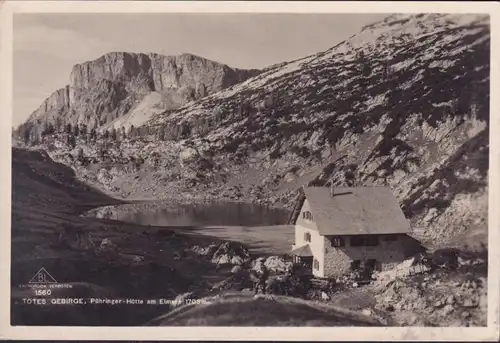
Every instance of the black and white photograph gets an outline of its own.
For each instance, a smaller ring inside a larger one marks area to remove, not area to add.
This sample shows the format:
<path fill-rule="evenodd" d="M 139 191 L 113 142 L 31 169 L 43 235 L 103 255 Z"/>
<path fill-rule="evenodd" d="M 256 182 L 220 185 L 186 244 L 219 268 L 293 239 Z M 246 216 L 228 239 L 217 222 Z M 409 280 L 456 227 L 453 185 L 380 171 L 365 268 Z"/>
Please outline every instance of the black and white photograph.
<path fill-rule="evenodd" d="M 466 12 L 292 12 L 186 12 L 128 13 L 40 12 L 12 14 L 12 69 L 10 234 L 10 326 L 77 327 L 190 327 L 193 333 L 200 327 L 487 327 L 495 318 L 489 317 L 491 302 L 489 283 L 489 228 L 490 105 L 491 15 L 475 11 Z"/>

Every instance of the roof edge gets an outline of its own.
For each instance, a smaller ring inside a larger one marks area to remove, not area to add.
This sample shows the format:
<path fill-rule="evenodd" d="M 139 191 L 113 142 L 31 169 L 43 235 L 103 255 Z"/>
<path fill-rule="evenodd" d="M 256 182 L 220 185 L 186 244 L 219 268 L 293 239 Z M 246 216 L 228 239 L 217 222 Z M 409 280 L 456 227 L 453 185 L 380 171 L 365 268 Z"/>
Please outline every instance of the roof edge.
<path fill-rule="evenodd" d="M 300 187 L 298 191 L 299 191 L 299 195 L 295 205 L 288 220 L 288 224 L 291 225 L 295 225 L 300 213 L 300 209 L 301 209 L 306 199 L 306 197 L 303 188 L 305 187 Z"/>

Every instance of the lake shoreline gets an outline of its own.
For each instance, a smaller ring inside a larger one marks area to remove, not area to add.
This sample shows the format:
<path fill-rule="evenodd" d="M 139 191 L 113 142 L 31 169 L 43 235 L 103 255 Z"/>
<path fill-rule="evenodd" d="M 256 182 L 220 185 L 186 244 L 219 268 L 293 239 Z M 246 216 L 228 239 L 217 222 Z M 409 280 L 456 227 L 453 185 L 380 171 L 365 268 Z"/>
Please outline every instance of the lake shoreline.
<path fill-rule="evenodd" d="M 241 201 L 222 201 L 200 202 L 181 201 L 175 200 L 163 200 L 147 201 L 119 204 L 113 204 L 92 208 L 81 216 L 105 219 L 112 219 L 144 225 L 175 226 L 251 226 L 284 225 L 288 223 L 290 212 L 281 208 Z"/>
<path fill-rule="evenodd" d="M 286 223 L 290 213 L 283 210 L 261 205 L 239 202 L 185 203 L 162 201 L 150 201 L 139 203 L 107 206 L 96 208 L 85 213 L 85 217 L 119 222 L 125 225 L 137 225 L 148 230 L 172 230 L 181 234 L 197 234 L 206 237 L 213 237 L 227 241 L 232 241 L 247 245 L 253 252 L 264 255 L 283 254 L 290 251 L 294 238 L 294 227 Z"/>

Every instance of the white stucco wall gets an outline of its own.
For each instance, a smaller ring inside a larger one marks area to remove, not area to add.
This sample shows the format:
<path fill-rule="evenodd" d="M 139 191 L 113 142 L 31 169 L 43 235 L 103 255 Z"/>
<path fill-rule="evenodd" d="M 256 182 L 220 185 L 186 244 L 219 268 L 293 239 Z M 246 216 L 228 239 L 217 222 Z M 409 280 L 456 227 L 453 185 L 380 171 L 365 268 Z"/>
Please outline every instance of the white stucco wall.
<path fill-rule="evenodd" d="M 309 203 L 305 200 L 295 226 L 295 243 L 292 248 L 293 249 L 309 244 L 314 257 L 319 263 L 319 270 L 314 269 L 314 263 L 312 271 L 314 276 L 322 277 L 324 274 L 324 237 L 319 234 L 317 227 L 315 222 L 303 219 L 302 213 L 306 211 L 310 211 L 310 207 Z M 307 242 L 304 240 L 305 236 L 305 233 L 310 233 L 311 237 L 311 242 Z"/>

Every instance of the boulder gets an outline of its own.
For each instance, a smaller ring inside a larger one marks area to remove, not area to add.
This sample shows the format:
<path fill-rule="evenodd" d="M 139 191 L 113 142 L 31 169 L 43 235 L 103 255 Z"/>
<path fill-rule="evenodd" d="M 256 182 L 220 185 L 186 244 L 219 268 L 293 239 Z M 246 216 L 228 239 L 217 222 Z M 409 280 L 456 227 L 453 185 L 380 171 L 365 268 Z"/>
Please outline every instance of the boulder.
<path fill-rule="evenodd" d="M 179 159 L 181 166 L 182 167 L 183 167 L 188 163 L 196 159 L 199 155 L 198 151 L 196 149 L 189 147 L 188 147 L 184 149 L 179 153 Z"/>
<path fill-rule="evenodd" d="M 451 305 L 446 305 L 443 309 L 443 311 L 444 315 L 448 315 L 452 313 L 454 311 L 454 307 Z"/>
<path fill-rule="evenodd" d="M 446 304 L 451 305 L 453 305 L 455 302 L 455 297 L 453 295 L 449 295 L 446 300 Z"/>
<path fill-rule="evenodd" d="M 212 257 L 217 250 L 218 249 L 218 245 L 214 244 L 212 244 L 206 247 L 201 247 L 197 245 L 193 246 L 191 249 L 191 251 L 203 256 L 207 256 Z"/>
<path fill-rule="evenodd" d="M 116 245 L 108 238 L 104 238 L 101 242 L 100 247 L 99 245 L 98 252 L 99 254 L 110 255 L 115 255 L 119 253 L 119 249 L 117 245 Z"/>
<path fill-rule="evenodd" d="M 368 308 L 366 308 L 362 310 L 362 314 L 366 316 L 370 316 L 372 315 L 372 311 Z"/>
<path fill-rule="evenodd" d="M 460 315 L 462 319 L 467 319 L 471 317 L 471 316 L 470 312 L 466 311 L 463 311 Z"/>
<path fill-rule="evenodd" d="M 297 178 L 296 174 L 291 172 L 289 172 L 285 174 L 284 179 L 286 183 L 290 183 L 295 181 Z"/>
<path fill-rule="evenodd" d="M 120 257 L 124 260 L 129 262 L 133 264 L 141 264 L 145 261 L 144 256 L 139 255 L 125 254 L 120 254 Z"/>
<path fill-rule="evenodd" d="M 442 300 L 438 300 L 434 303 L 434 307 L 436 308 L 440 308 L 444 306 L 444 302 Z"/>
<path fill-rule="evenodd" d="M 245 261 L 242 257 L 238 256 L 231 256 L 226 254 L 220 256 L 215 259 L 212 260 L 212 262 L 217 264 L 220 265 L 228 264 L 237 265 L 242 265 L 246 262 Z"/>
<path fill-rule="evenodd" d="M 417 324 L 419 320 L 418 316 L 414 313 L 410 313 L 406 319 L 407 325 L 414 326 L 421 326 Z M 424 326 L 423 324 L 422 326 Z"/>
<path fill-rule="evenodd" d="M 408 303 L 410 309 L 414 309 L 423 310 L 427 308 L 428 306 L 428 304 L 425 298 L 423 297 L 419 297 L 418 299 L 414 300 L 409 300 Z"/>
<path fill-rule="evenodd" d="M 226 242 L 221 244 L 215 252 L 212 257 L 212 262 L 218 264 L 227 264 L 242 265 L 250 260 L 250 254 L 247 248 L 240 243 L 232 242 Z"/>
<path fill-rule="evenodd" d="M 421 256 L 417 255 L 402 262 L 393 268 L 382 272 L 378 272 L 374 273 L 373 277 L 375 278 L 375 286 L 379 289 L 384 290 L 394 279 L 403 279 L 409 276 L 430 272 L 431 268 L 426 259 Z M 431 276 L 426 276 L 423 280 L 427 282 L 431 280 Z"/>
<path fill-rule="evenodd" d="M 463 301 L 462 306 L 466 308 L 474 308 L 478 306 L 479 302 L 478 303 L 477 299 L 472 298 L 468 298 Z"/>
<path fill-rule="evenodd" d="M 241 266 L 237 265 L 235 266 L 231 269 L 231 273 L 233 274 L 237 274 L 241 272 L 242 272 L 243 268 Z"/>
<path fill-rule="evenodd" d="M 144 262 L 144 258 L 143 256 L 135 255 L 132 258 L 132 262 L 135 263 L 139 263 L 137 264 Z"/>
<path fill-rule="evenodd" d="M 89 233 L 77 228 L 72 227 L 68 225 L 64 226 L 64 231 L 61 232 L 58 239 L 60 244 L 67 247 L 71 249 L 83 251 L 91 250 L 95 248 L 95 245 Z"/>
<path fill-rule="evenodd" d="M 102 184 L 107 185 L 113 182 L 114 178 L 110 173 L 109 171 L 103 168 L 101 169 L 100 169 L 96 176 L 97 177 L 97 181 Z"/>
<path fill-rule="evenodd" d="M 290 261 L 286 261 L 284 257 L 278 256 L 271 256 L 266 259 L 263 262 L 265 266 L 271 272 L 275 272 L 282 273 L 289 272 L 293 265 L 294 264 Z"/>
<path fill-rule="evenodd" d="M 467 280 L 462 283 L 461 288 L 462 289 L 466 290 L 467 289 L 477 289 L 478 287 L 478 281 L 474 280 Z"/>
<path fill-rule="evenodd" d="M 423 223 L 425 223 L 427 224 L 432 222 L 439 214 L 436 208 L 430 208 L 424 218 L 422 219 Z"/>
<path fill-rule="evenodd" d="M 112 241 L 112 240 L 108 238 L 105 238 L 101 241 L 100 248 L 104 249 L 107 248 L 116 247 L 116 246 Z"/>

